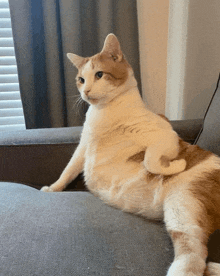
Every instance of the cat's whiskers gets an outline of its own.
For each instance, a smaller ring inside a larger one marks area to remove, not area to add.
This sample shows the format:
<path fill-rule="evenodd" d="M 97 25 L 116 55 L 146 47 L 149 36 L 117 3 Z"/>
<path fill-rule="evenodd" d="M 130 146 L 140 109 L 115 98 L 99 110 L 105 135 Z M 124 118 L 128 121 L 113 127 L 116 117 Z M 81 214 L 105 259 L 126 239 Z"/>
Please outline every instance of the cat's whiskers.
<path fill-rule="evenodd" d="M 83 101 L 80 95 L 79 95 L 76 100 L 73 106 L 73 108 L 77 108 L 78 111 L 80 105 L 81 105 Z"/>
<path fill-rule="evenodd" d="M 83 99 L 82 99 L 80 94 L 78 95 L 76 95 L 70 96 L 76 98 L 74 101 L 72 109 L 75 109 L 76 111 L 76 115 L 81 116 L 82 116 L 82 112 L 79 112 L 85 109 L 82 107 L 84 104 L 85 103 Z"/>

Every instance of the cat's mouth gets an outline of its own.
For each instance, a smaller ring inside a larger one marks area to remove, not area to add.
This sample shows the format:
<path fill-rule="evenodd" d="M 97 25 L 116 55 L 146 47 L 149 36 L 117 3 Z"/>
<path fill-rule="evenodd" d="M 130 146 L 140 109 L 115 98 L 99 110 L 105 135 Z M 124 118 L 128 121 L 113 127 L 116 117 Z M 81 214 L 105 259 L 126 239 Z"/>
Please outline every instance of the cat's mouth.
<path fill-rule="evenodd" d="M 97 98 L 93 97 L 92 97 L 88 95 L 83 94 L 82 97 L 82 99 L 90 103 L 95 103 L 99 100 Z"/>
<path fill-rule="evenodd" d="M 84 100 L 91 104 L 96 104 L 100 103 L 101 100 L 102 102 L 103 97 L 98 96 L 100 97 L 98 97 L 86 95 L 85 94 L 82 96 L 83 100 Z"/>
<path fill-rule="evenodd" d="M 98 102 L 98 99 L 90 96 L 87 96 L 87 100 L 91 103 L 94 104 Z"/>

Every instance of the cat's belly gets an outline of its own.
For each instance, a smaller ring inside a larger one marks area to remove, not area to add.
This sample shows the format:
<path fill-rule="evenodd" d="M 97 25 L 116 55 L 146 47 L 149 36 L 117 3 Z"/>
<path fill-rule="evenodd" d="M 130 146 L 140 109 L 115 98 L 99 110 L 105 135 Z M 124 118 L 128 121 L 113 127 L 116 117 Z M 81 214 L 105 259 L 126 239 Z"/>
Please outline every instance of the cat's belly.
<path fill-rule="evenodd" d="M 143 162 L 144 154 L 139 158 L 138 162 L 136 161 L 130 160 L 130 156 L 135 155 L 136 152 L 140 152 L 140 150 L 134 147 L 130 146 L 128 141 L 127 146 L 123 143 L 123 148 L 120 143 L 116 144 L 115 147 L 98 149 L 94 147 L 87 150 L 86 155 L 84 167 L 84 174 L 87 186 L 90 189 L 96 190 L 102 188 L 109 189 L 113 182 L 121 183 L 122 180 L 129 179 L 138 174 L 139 171 L 144 169 Z"/>
<path fill-rule="evenodd" d="M 123 210 L 124 211 L 141 215 L 150 219 L 154 219 L 161 220 L 163 219 L 163 197 L 160 187 L 159 183 L 157 188 L 147 187 L 148 183 L 140 181 L 136 178 L 137 179 L 128 179 L 119 185 L 112 184 L 112 186 L 108 189 L 101 189 L 95 190 L 94 194 L 99 197 L 108 204 Z"/>
<path fill-rule="evenodd" d="M 94 156 L 90 155 L 90 159 L 85 162 L 84 173 L 86 184 L 89 190 L 107 203 L 128 212 L 137 213 L 152 219 L 163 219 L 163 186 L 160 177 L 149 178 L 149 176 L 141 160 L 145 157 L 143 153 L 136 157 L 136 161 L 127 158 L 116 160 L 114 158 L 110 160 L 103 158 L 97 160 Z"/>

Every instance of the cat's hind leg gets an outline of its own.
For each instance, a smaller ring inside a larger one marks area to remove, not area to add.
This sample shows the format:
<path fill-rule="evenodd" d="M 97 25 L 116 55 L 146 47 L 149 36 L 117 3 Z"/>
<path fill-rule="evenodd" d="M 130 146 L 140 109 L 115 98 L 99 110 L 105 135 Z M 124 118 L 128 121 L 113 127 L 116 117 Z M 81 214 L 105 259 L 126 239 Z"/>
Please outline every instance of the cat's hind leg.
<path fill-rule="evenodd" d="M 197 200 L 184 190 L 169 195 L 165 201 L 164 206 L 164 219 L 168 233 L 169 233 L 173 243 L 175 255 L 174 260 L 170 267 L 168 271 L 167 276 L 203 276 L 206 268 L 206 260 L 208 253 L 207 244 L 208 240 L 208 236 L 203 226 L 201 226 L 198 220 L 202 211 L 201 206 Z"/>

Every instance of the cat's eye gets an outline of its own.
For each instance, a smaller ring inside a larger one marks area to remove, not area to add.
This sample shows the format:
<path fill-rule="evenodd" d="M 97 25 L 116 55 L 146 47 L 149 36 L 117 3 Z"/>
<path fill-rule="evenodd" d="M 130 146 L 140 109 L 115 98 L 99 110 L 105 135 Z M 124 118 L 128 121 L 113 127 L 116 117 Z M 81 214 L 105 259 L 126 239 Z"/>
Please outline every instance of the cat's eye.
<path fill-rule="evenodd" d="M 102 71 L 98 71 L 95 75 L 97 79 L 98 79 L 102 78 L 103 74 L 103 72 Z"/>
<path fill-rule="evenodd" d="M 84 78 L 80 77 L 79 76 L 78 80 L 82 85 L 85 81 Z"/>

